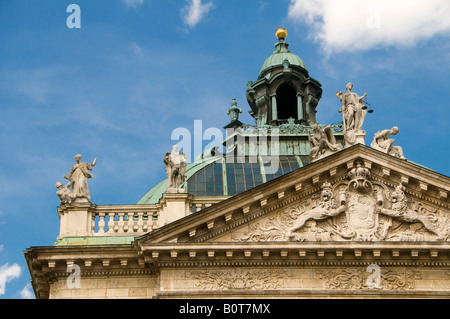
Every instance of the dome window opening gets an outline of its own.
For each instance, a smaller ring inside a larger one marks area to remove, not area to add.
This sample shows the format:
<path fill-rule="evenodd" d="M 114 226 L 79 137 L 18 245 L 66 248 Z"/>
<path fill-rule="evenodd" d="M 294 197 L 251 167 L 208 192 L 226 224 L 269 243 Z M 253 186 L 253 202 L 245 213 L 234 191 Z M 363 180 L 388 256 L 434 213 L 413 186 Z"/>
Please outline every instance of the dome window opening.
<path fill-rule="evenodd" d="M 286 120 L 290 118 L 298 119 L 298 102 L 297 93 L 295 89 L 290 85 L 286 83 L 282 83 L 277 90 L 276 94 L 277 100 L 276 98 L 277 104 L 277 114 L 279 120 Z"/>

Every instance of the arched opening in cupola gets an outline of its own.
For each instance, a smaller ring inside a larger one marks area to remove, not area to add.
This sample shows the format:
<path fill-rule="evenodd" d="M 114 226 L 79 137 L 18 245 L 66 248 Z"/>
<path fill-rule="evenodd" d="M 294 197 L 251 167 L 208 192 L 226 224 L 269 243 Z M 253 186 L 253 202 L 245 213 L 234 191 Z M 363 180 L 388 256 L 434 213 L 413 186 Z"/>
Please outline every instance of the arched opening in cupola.
<path fill-rule="evenodd" d="M 282 83 L 278 88 L 276 92 L 277 106 L 277 116 L 279 120 L 285 120 L 291 118 L 298 119 L 298 111 L 297 102 L 298 102 L 296 90 L 288 83 Z"/>

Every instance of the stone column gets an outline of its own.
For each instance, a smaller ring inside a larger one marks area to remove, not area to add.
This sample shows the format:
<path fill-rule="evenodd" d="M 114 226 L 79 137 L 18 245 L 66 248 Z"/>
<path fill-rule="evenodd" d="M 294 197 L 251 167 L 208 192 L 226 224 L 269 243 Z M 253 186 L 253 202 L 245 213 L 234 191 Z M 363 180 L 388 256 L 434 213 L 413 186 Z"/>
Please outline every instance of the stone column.
<path fill-rule="evenodd" d="M 298 114 L 297 115 L 297 119 L 300 120 L 304 119 L 303 106 L 303 97 L 302 95 L 298 93 L 297 96 L 297 110 Z"/>
<path fill-rule="evenodd" d="M 274 95 L 271 95 L 271 103 L 272 117 L 272 121 L 274 121 L 278 119 L 277 111 L 277 107 L 276 94 L 272 94 Z"/>

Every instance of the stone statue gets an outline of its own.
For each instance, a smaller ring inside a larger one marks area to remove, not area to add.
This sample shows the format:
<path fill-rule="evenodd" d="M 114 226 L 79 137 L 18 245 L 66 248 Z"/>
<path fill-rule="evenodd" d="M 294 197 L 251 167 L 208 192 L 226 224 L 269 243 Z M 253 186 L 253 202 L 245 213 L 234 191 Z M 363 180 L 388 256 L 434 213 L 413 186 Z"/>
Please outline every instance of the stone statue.
<path fill-rule="evenodd" d="M 347 209 L 347 208 L 344 202 L 341 206 L 337 208 L 335 197 L 332 188 L 331 184 L 326 182 L 322 186 L 320 202 L 311 209 L 301 213 L 300 214 L 297 219 L 293 222 L 293 226 L 290 230 L 289 238 L 294 237 L 293 232 L 303 227 L 308 220 L 322 220 L 326 219 L 330 217 L 336 216 L 343 212 Z M 292 215 L 293 212 L 289 213 Z"/>
<path fill-rule="evenodd" d="M 58 181 L 55 185 L 58 190 L 56 194 L 60 198 L 61 204 L 69 204 L 75 200 L 76 199 L 76 195 L 72 193 L 70 187 L 73 183 L 72 181 L 71 181 L 64 186 L 61 182 Z"/>
<path fill-rule="evenodd" d="M 339 151 L 340 148 L 333 134 L 333 131 L 330 125 L 326 125 L 326 126 L 322 128 L 316 123 L 312 125 L 312 129 L 314 134 L 312 137 L 309 132 L 310 149 L 310 153 L 311 161 L 313 162 L 319 159 L 329 155 L 335 152 Z"/>
<path fill-rule="evenodd" d="M 405 159 L 401 146 L 393 146 L 394 141 L 396 140 L 388 138 L 392 135 L 396 135 L 399 131 L 398 127 L 395 126 L 390 129 L 379 131 L 375 133 L 374 138 L 370 146 L 375 149 L 383 152 L 390 155 L 397 157 L 401 159 Z"/>
<path fill-rule="evenodd" d="M 94 177 L 91 173 L 89 173 L 96 164 L 97 160 L 96 157 L 92 163 L 85 163 L 81 161 L 81 155 L 79 154 L 75 156 L 75 160 L 77 164 L 73 165 L 73 166 L 69 174 L 64 176 L 69 182 L 71 187 L 71 191 L 76 201 L 79 199 L 84 199 L 90 202 L 90 194 L 87 182 L 87 179 Z"/>
<path fill-rule="evenodd" d="M 342 112 L 344 128 L 343 132 L 345 141 L 345 147 L 349 147 L 358 143 L 364 144 L 365 133 L 362 129 L 364 119 L 367 113 L 365 106 L 364 108 L 363 98 L 367 96 L 367 93 L 360 97 L 355 93 L 351 92 L 353 85 L 352 83 L 348 83 L 346 86 L 347 93 L 344 93 L 341 91 L 336 92 L 336 95 L 341 102 L 342 106 L 340 110 Z"/>
<path fill-rule="evenodd" d="M 355 93 L 351 92 L 353 85 L 352 83 L 348 83 L 346 86 L 347 93 L 343 93 L 340 91 L 336 92 L 337 96 L 342 103 L 342 112 L 344 123 L 344 129 L 353 130 L 357 132 L 361 131 L 365 116 L 367 112 L 364 108 L 363 98 L 367 96 L 367 93 L 360 97 Z"/>
<path fill-rule="evenodd" d="M 168 181 L 167 192 L 172 193 L 178 192 L 178 188 L 182 188 L 186 178 L 187 155 L 183 153 L 179 153 L 178 148 L 175 144 L 172 148 L 172 152 L 167 152 L 164 157 L 163 161 L 166 165 L 165 170 L 168 177 Z"/>

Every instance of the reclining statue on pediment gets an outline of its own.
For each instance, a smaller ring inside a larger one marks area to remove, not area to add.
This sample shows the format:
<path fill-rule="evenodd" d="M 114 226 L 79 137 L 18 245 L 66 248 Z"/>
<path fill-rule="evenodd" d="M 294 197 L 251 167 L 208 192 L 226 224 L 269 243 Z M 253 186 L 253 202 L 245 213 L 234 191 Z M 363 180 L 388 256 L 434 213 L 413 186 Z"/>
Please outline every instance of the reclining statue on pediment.
<path fill-rule="evenodd" d="M 401 159 L 405 159 L 402 148 L 399 146 L 393 146 L 393 143 L 396 141 L 389 136 L 396 135 L 399 131 L 398 127 L 395 126 L 390 129 L 379 131 L 375 133 L 373 140 L 370 146 L 375 149 L 383 152 L 390 155 L 397 157 Z"/>
<path fill-rule="evenodd" d="M 326 126 L 322 128 L 316 123 L 312 125 L 313 136 L 309 132 L 310 150 L 311 163 L 324 157 L 332 154 L 340 150 L 340 147 L 335 138 L 333 134 L 333 131 L 330 125 L 326 125 Z"/>

